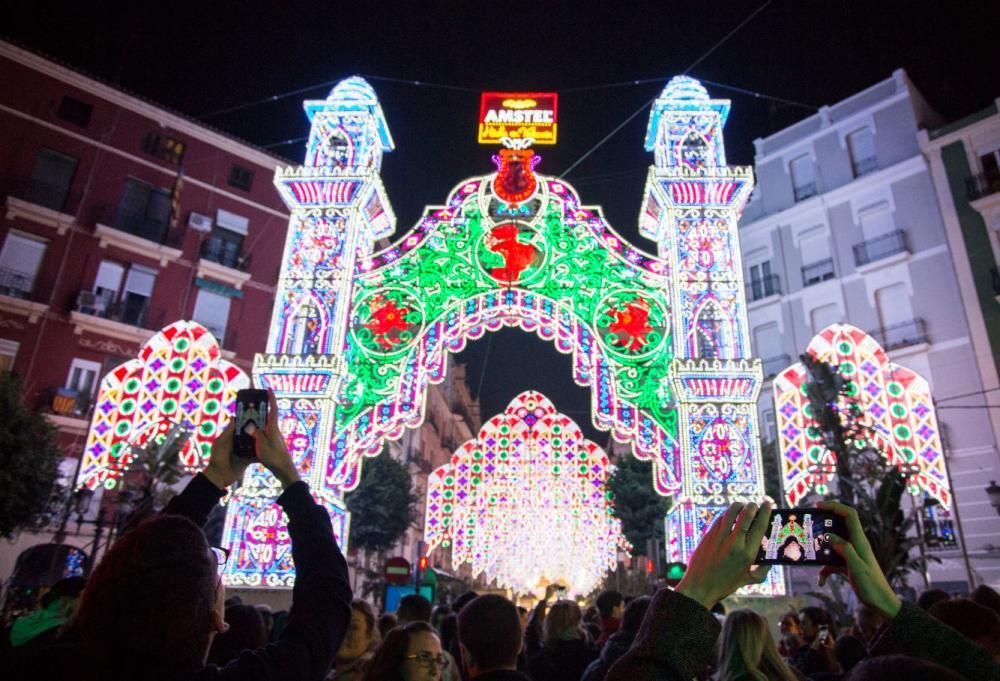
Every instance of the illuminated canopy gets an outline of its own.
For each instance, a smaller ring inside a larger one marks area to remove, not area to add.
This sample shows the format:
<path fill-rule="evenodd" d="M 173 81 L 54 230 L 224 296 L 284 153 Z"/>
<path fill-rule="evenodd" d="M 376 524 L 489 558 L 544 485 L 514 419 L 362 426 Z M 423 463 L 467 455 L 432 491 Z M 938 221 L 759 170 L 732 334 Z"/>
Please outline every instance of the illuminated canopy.
<path fill-rule="evenodd" d="M 619 550 L 630 551 L 606 488 L 609 466 L 608 457 L 597 445 L 584 437 L 578 425 L 567 416 L 559 413 L 545 395 L 529 391 L 518 395 L 504 412 L 488 420 L 474 440 L 464 443 L 448 463 L 432 472 L 428 485 L 425 530 L 428 553 L 438 546 L 452 549 L 454 563 L 469 563 L 473 571 L 519 593 L 530 593 L 549 583 L 567 584 L 573 593 L 586 594 L 596 587 L 606 572 L 614 568 Z"/>
<path fill-rule="evenodd" d="M 885 454 L 887 461 L 900 467 L 913 489 L 927 493 L 946 508 L 950 507 L 951 499 L 936 413 L 927 381 L 913 371 L 892 362 L 877 341 L 861 330 L 848 324 L 833 324 L 815 335 L 806 351 L 816 359 L 834 366 L 847 381 L 848 393 L 863 408 L 863 421 L 873 432 L 873 445 Z M 802 363 L 795 363 L 776 376 L 773 386 L 785 494 L 790 504 L 797 505 L 811 492 L 827 494 L 835 478 L 836 455 L 825 447 L 814 425 L 804 387 L 810 380 Z"/>

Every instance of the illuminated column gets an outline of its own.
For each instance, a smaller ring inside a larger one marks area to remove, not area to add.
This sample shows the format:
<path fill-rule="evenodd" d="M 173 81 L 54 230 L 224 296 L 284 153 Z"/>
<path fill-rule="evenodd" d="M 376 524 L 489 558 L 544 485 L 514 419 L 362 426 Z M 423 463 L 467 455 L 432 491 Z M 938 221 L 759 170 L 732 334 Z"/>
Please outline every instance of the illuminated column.
<path fill-rule="evenodd" d="M 338 491 L 325 485 L 322 478 L 344 366 L 345 332 L 357 259 L 371 253 L 376 241 L 393 233 L 395 220 L 379 175 L 383 152 L 393 150 L 393 142 L 375 92 L 365 80 L 354 76 L 340 82 L 325 100 L 306 101 L 304 107 L 312 125 L 303 165 L 276 170 L 275 184 L 291 212 L 266 354 L 256 355 L 253 372 L 256 386 L 274 389 L 279 404 L 280 424 L 301 475 L 308 480 L 315 496 L 330 511 L 337 536 L 346 543 L 348 518 Z M 278 555 L 287 542 L 274 539 L 287 536 L 280 511 L 272 502 L 280 492 L 275 481 L 252 466 L 227 518 L 227 537 L 236 542 L 250 529 L 269 538 L 258 547 L 236 546 L 238 554 L 226 580 L 232 584 L 249 584 L 263 574 L 264 586 L 286 586 L 294 577 L 289 563 Z"/>
<path fill-rule="evenodd" d="M 640 232 L 657 243 L 659 255 L 668 262 L 672 272 L 671 311 L 674 358 L 670 381 L 677 405 L 683 468 L 683 488 L 666 519 L 669 560 L 687 561 L 696 543 L 717 513 L 733 500 L 760 500 L 764 493 L 755 403 L 763 380 L 760 362 L 751 358 L 737 221 L 753 187 L 752 170 L 748 167 L 727 167 L 722 132 L 729 110 L 729 100 L 713 100 L 698 81 L 680 75 L 672 79 L 654 103 L 645 142 L 646 149 L 654 152 L 655 162 L 648 175 L 640 221 Z M 760 590 L 769 593 L 782 590 L 777 577 Z"/>

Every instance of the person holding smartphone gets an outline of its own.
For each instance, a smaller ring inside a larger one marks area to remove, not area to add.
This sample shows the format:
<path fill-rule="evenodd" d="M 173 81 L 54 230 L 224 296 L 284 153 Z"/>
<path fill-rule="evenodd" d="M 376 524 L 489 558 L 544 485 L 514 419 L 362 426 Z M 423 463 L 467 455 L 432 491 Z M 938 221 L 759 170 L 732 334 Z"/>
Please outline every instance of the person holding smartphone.
<path fill-rule="evenodd" d="M 654 598 L 632 648 L 609 669 L 605 681 L 682 681 L 696 676 L 710 663 L 721 626 L 710 611 L 714 605 L 743 586 L 764 582 L 769 567 L 755 564 L 763 538 L 767 531 L 771 513 L 769 504 L 734 502 L 714 523 L 694 551 L 685 575 L 675 590 L 661 589 Z M 831 532 L 828 536 L 844 565 L 825 565 L 820 572 L 821 586 L 832 573 L 844 572 L 860 601 L 878 610 L 889 620 L 871 643 L 871 656 L 900 656 L 903 661 L 919 658 L 953 670 L 968 679 L 1000 681 L 1000 668 L 987 651 L 913 605 L 901 602 L 882 573 L 854 509 L 835 502 L 820 502 L 820 508 L 834 512 L 845 521 L 847 538 Z"/>
<path fill-rule="evenodd" d="M 335 541 L 329 515 L 313 498 L 307 485 L 299 476 L 276 423 L 277 407 L 273 393 L 267 392 L 268 413 L 265 426 L 253 432 L 255 458 L 234 456 L 234 427 L 225 429 L 212 445 L 209 463 L 160 514 L 120 538 L 103 557 L 86 586 L 76 625 L 77 637 L 43 652 L 28 679 L 177 679 L 234 681 L 322 679 L 329 670 L 350 623 L 352 594 L 345 560 Z M 264 647 L 245 651 L 222 668 L 204 663 L 213 637 L 229 628 L 224 619 L 225 588 L 221 578 L 226 552 L 209 546 L 200 527 L 231 485 L 240 480 L 251 460 L 259 462 L 277 478 L 284 490 L 276 501 L 286 513 L 296 569 L 293 602 L 287 625 L 277 641 Z"/>

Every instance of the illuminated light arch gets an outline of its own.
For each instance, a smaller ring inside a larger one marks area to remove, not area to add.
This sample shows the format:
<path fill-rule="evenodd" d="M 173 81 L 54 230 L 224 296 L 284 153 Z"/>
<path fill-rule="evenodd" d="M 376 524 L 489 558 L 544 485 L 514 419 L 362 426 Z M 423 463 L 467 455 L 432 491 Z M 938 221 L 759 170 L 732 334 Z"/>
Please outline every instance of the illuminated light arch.
<path fill-rule="evenodd" d="M 474 575 L 484 575 L 499 586 L 531 594 L 549 583 L 567 584 L 571 593 L 585 595 L 597 587 L 605 574 L 616 566 L 618 552 L 633 549 L 623 535 L 606 487 L 610 465 L 606 454 L 594 443 L 586 439 L 576 422 L 558 411 L 543 394 L 528 390 L 515 397 L 503 413 L 488 419 L 476 437 L 460 446 L 449 462 L 433 471 L 428 482 L 425 527 L 428 554 L 437 548 L 451 549 L 454 564 L 469 563 Z"/>
<path fill-rule="evenodd" d="M 606 223 L 599 208 L 583 205 L 569 183 L 534 172 L 538 159 L 532 149 L 501 150 L 497 172 L 459 182 L 443 206 L 428 208 L 413 229 L 389 247 L 375 253 L 375 244 L 392 233 L 395 219 L 378 172 L 383 153 L 394 148 L 384 115 L 369 85 L 353 78 L 335 87 L 328 98 L 304 104 L 312 125 L 306 152 L 307 165 L 277 170 L 275 183 L 291 214 L 267 351 L 254 359 L 256 384 L 275 389 L 282 420 L 303 445 L 296 461 L 306 470 L 314 496 L 329 510 L 338 536 L 346 537 L 347 519 L 341 498 L 358 482 L 363 457 L 379 454 L 383 442 L 422 422 L 428 384 L 444 380 L 447 352 L 458 352 L 468 340 L 507 325 L 534 332 L 573 357 L 574 380 L 592 388 L 592 421 L 653 462 L 655 489 L 676 499 L 667 521 L 669 560 L 687 560 L 709 519 L 735 499 L 759 499 L 763 492 L 755 403 L 762 380 L 760 361 L 751 359 L 737 221 L 754 183 L 751 169 L 726 167 L 722 130 L 729 108 L 728 100 L 712 100 L 697 80 L 673 78 L 654 103 L 645 147 L 655 154 L 643 198 L 639 231 L 657 243 L 657 256 L 635 249 Z M 226 537 L 235 542 L 247 528 L 259 541 L 254 546 L 237 544 L 225 578 L 227 583 L 288 586 L 293 582 L 276 488 L 251 472 L 229 506 Z M 326 313 L 323 351 L 309 356 L 292 347 L 284 318 L 287 302 L 308 291 L 315 293 Z M 724 357 L 707 361 L 690 352 L 696 306 L 711 296 L 727 322 L 719 332 Z M 322 146 L 334 129 L 350 135 L 355 154 L 347 165 L 323 155 Z M 702 164 L 685 161 L 682 142 L 693 133 L 705 142 Z M 782 593 L 778 575 L 756 592 Z M 304 413 L 312 414 L 309 422 L 285 420 Z"/>
<path fill-rule="evenodd" d="M 862 408 L 865 423 L 874 430 L 873 444 L 884 453 L 888 462 L 901 467 L 916 467 L 916 472 L 906 476 L 912 490 L 926 493 L 947 508 L 951 506 L 951 496 L 935 408 L 927 381 L 913 371 L 892 362 L 878 342 L 865 332 L 848 324 L 833 324 L 815 335 L 806 351 L 817 360 L 833 365 L 849 383 L 850 389 Z M 773 385 L 776 419 L 785 493 L 790 504 L 796 505 L 812 492 L 827 494 L 835 480 L 836 455 L 825 448 L 820 437 L 814 437 L 810 430 L 809 402 L 803 392 L 809 377 L 802 363 L 795 363 L 777 375 Z"/>
<path fill-rule="evenodd" d="M 142 346 L 136 359 L 129 360 L 108 373 L 101 381 L 77 483 L 93 490 L 99 486 L 114 488 L 134 457 L 132 447 L 143 447 L 151 440 L 163 440 L 172 429 L 182 429 L 190 435 L 179 451 L 179 460 L 187 472 L 199 471 L 207 460 L 211 443 L 231 416 L 236 391 L 249 387 L 249 378 L 242 370 L 222 358 L 218 342 L 208 330 L 196 322 L 178 321 L 159 331 Z"/>

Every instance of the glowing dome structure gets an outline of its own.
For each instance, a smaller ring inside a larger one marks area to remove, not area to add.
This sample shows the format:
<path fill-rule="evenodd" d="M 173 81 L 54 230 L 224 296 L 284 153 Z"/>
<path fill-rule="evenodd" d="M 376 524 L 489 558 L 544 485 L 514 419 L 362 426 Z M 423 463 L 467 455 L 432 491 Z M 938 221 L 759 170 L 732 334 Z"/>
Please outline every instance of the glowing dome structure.
<path fill-rule="evenodd" d="M 606 486 L 609 469 L 608 457 L 595 443 L 585 438 L 576 422 L 558 411 L 542 393 L 527 391 L 517 396 L 503 413 L 488 420 L 475 439 L 463 444 L 448 463 L 433 471 L 428 485 L 425 530 L 428 551 L 451 547 L 454 564 L 469 563 L 474 573 L 520 593 L 536 592 L 550 583 L 566 584 L 572 593 L 587 594 L 597 586 L 605 573 L 615 567 L 618 551 L 628 551 L 632 548 L 624 537 Z"/>

